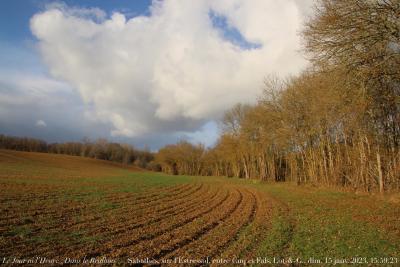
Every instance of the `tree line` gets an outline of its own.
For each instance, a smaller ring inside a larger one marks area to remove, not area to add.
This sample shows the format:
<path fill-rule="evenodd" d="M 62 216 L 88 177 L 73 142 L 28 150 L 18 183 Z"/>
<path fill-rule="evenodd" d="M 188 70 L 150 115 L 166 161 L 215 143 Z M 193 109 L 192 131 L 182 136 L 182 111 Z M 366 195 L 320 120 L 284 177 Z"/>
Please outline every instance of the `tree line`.
<path fill-rule="evenodd" d="M 103 160 L 107 160 L 124 164 L 134 165 L 143 168 L 154 170 L 159 170 L 158 165 L 154 163 L 154 154 L 148 150 L 139 150 L 128 144 L 122 144 L 109 142 L 105 139 L 97 139 L 96 141 L 92 141 L 86 138 L 81 142 L 49 143 L 42 140 L 31 138 L 0 135 L 0 148 L 22 151 L 61 154 L 86 157 Z"/>
<path fill-rule="evenodd" d="M 155 158 L 165 172 L 175 174 L 227 176 L 260 179 L 266 181 L 290 181 L 300 184 L 309 184 L 339 186 L 365 191 L 400 190 L 400 4 L 400 0 L 318 0 L 315 5 L 314 15 L 307 22 L 302 33 L 305 54 L 312 64 L 307 70 L 295 77 L 281 78 L 271 76 L 266 78 L 263 93 L 255 105 L 237 105 L 225 113 L 221 126 L 221 134 L 214 148 L 206 149 L 201 145 L 194 145 L 183 141 L 160 149 Z"/>

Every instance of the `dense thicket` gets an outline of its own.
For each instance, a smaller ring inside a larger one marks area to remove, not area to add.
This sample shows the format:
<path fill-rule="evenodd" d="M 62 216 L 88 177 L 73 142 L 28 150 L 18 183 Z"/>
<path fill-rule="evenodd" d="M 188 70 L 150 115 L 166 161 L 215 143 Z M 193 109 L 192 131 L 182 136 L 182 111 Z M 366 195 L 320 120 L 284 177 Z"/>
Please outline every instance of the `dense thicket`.
<path fill-rule="evenodd" d="M 81 142 L 51 143 L 49 144 L 44 141 L 32 138 L 25 138 L 2 135 L 0 135 L 0 148 L 32 152 L 39 152 L 70 155 L 86 157 L 116 162 L 126 164 L 132 164 L 139 167 L 158 170 L 159 166 L 154 163 L 154 154 L 146 150 L 138 150 L 127 144 L 111 143 L 104 139 L 99 139 L 93 142 L 87 139 Z"/>
<path fill-rule="evenodd" d="M 226 113 L 222 123 L 222 133 L 215 147 L 205 151 L 203 147 L 182 143 L 168 146 L 162 149 L 156 158 L 165 171 L 172 173 L 232 176 L 275 181 L 292 181 L 301 184 L 320 184 L 346 187 L 367 191 L 400 190 L 400 0 L 321 0 L 316 3 L 314 15 L 307 23 L 303 32 L 305 51 L 313 66 L 298 76 L 283 80 L 272 77 L 266 78 L 264 94 L 255 106 L 238 105 Z"/>
<path fill-rule="evenodd" d="M 205 150 L 204 146 L 200 144 L 196 145 L 191 144 L 185 141 L 182 141 L 174 145 L 168 145 L 160 149 L 156 156 L 156 162 L 160 164 L 162 171 L 171 174 L 201 175 L 204 164 L 203 160 L 204 156 Z"/>

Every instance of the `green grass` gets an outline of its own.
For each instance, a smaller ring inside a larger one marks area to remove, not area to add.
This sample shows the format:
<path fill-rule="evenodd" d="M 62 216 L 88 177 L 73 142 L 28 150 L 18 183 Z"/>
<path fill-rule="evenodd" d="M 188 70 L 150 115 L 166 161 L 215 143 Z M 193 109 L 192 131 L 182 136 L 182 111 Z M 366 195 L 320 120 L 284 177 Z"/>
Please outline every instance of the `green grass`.
<path fill-rule="evenodd" d="M 340 258 L 364 257 L 368 259 L 375 257 L 400 257 L 400 241 L 397 233 L 390 231 L 384 222 L 374 220 L 374 216 L 386 216 L 389 220 L 396 220 L 395 215 L 388 213 L 389 209 L 398 208 L 398 205 L 392 205 L 382 200 L 378 200 L 371 196 L 358 196 L 352 193 L 339 192 L 332 190 L 297 188 L 285 184 L 274 185 L 256 184 L 257 188 L 276 199 L 288 207 L 286 214 L 281 210 L 275 209 L 270 235 L 264 242 L 259 252 L 260 255 L 274 257 L 289 257 L 300 258 L 306 261 L 311 258 L 316 259 L 325 259 L 325 257 Z M 354 219 L 366 214 L 372 215 L 363 219 Z"/>
<path fill-rule="evenodd" d="M 291 256 L 287 254 L 288 245 L 290 245 L 293 230 L 289 220 L 288 221 L 287 215 L 282 212 L 277 210 L 275 216 L 272 218 L 271 227 L 267 236 L 265 240 L 262 242 L 260 247 L 257 252 L 257 255 L 261 257 L 282 257 Z"/>
<path fill-rule="evenodd" d="M 103 201 L 99 203 L 97 208 L 100 212 L 106 210 L 111 210 L 119 208 L 121 206 L 117 203 L 113 203 L 105 201 Z"/>
<path fill-rule="evenodd" d="M 8 232 L 6 232 L 5 236 L 16 236 L 20 238 L 26 238 L 30 233 L 31 235 L 32 229 L 28 226 L 30 225 L 18 225 L 16 226 L 11 226 Z"/>
<path fill-rule="evenodd" d="M 120 177 L 109 177 L 98 179 L 85 179 L 91 183 L 95 182 L 97 185 L 108 185 L 114 187 L 115 192 L 123 192 L 138 193 L 146 190 L 150 188 L 159 187 L 163 187 L 172 186 L 185 183 L 193 182 L 195 180 L 191 177 L 185 176 L 175 176 L 167 175 L 162 173 L 140 172 L 126 172 L 122 172 Z"/>

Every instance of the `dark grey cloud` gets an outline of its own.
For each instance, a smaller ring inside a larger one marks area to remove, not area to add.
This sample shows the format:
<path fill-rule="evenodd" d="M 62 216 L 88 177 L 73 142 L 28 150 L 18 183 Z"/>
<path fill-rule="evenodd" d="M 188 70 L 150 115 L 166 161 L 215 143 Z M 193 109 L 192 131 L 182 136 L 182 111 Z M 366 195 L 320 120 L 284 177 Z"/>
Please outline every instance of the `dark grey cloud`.
<path fill-rule="evenodd" d="M 94 140 L 98 138 L 105 138 L 111 141 L 127 143 L 140 148 L 147 147 L 154 150 L 165 145 L 182 139 L 198 141 L 198 137 L 194 138 L 186 133 L 194 132 L 203 125 L 205 121 L 198 121 L 176 120 L 172 122 L 164 122 L 158 125 L 153 133 L 135 137 L 112 136 L 113 124 L 90 117 L 92 106 L 84 104 L 78 92 L 64 82 L 58 81 L 46 75 L 27 71 L 19 72 L 0 69 L 0 133 L 8 135 L 32 137 L 51 142 L 79 141 L 86 137 Z M 175 129 L 181 129 L 182 133 L 177 133 Z M 208 141 L 205 135 L 202 141 Z"/>

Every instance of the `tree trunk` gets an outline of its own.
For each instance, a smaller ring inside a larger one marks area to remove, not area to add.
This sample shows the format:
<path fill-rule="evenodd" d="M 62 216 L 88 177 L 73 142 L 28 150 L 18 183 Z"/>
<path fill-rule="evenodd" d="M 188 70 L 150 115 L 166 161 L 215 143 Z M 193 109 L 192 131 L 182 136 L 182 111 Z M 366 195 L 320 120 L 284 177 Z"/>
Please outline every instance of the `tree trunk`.
<path fill-rule="evenodd" d="M 381 165 L 381 160 L 379 152 L 379 149 L 376 155 L 377 155 L 377 164 L 378 174 L 379 190 L 379 191 L 382 195 L 384 191 L 384 186 L 382 170 Z"/>

